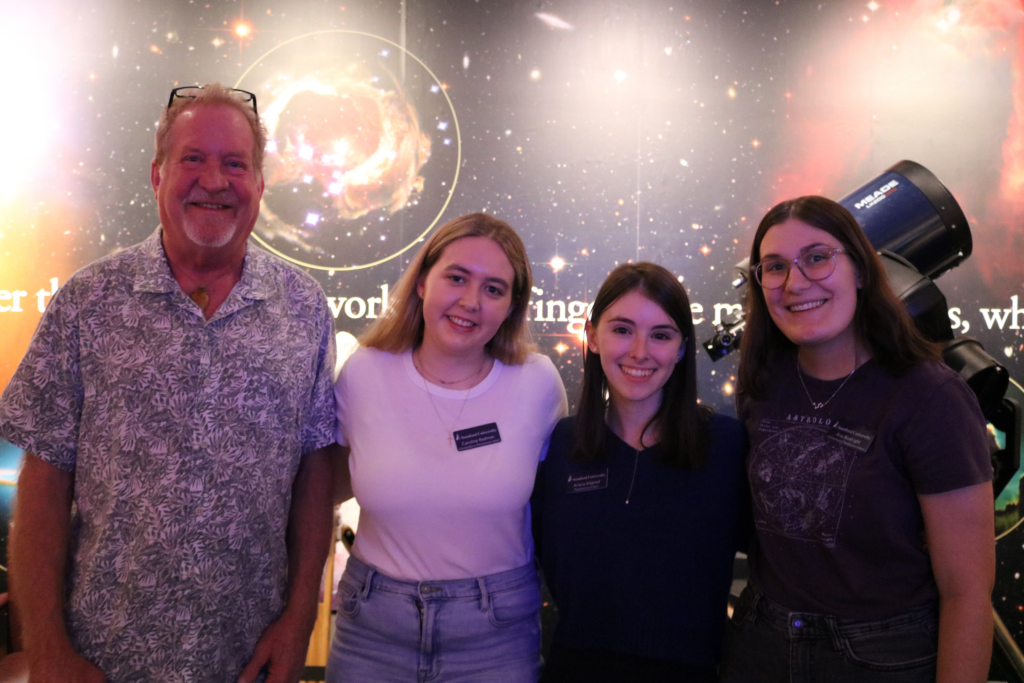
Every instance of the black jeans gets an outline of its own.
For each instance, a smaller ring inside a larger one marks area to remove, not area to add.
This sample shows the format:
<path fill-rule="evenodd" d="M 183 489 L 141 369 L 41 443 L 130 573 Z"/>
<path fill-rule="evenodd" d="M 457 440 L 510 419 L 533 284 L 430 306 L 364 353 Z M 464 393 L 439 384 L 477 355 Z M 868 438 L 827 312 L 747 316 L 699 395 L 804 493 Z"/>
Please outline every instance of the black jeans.
<path fill-rule="evenodd" d="M 741 597 L 727 631 L 720 683 L 935 683 L 938 640 L 938 606 L 926 605 L 882 620 L 859 620 L 819 614 L 792 612 L 768 599 L 748 586 Z"/>

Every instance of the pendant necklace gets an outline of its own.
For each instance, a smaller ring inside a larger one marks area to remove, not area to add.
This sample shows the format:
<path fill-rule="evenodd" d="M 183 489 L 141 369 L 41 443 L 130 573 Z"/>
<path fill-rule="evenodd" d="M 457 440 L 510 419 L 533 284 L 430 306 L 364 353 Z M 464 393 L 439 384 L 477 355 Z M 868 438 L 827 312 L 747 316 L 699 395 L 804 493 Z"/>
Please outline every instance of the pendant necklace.
<path fill-rule="evenodd" d="M 621 440 L 634 451 L 634 465 L 630 483 L 625 502 L 626 506 L 630 503 L 631 495 L 634 487 L 636 475 L 638 467 L 639 456 L 640 450 L 646 450 L 643 441 L 643 431 L 646 431 L 646 426 L 641 433 L 638 441 L 640 445 L 640 448 L 636 448 L 630 442 L 626 442 L 625 439 Z"/>
<path fill-rule="evenodd" d="M 632 491 L 634 486 L 638 463 L 639 455 L 639 449 L 633 448 L 635 455 L 634 466 L 630 484 L 626 499 L 624 504 L 628 505 L 630 501 Z"/>
<path fill-rule="evenodd" d="M 206 308 L 209 304 L 210 297 L 205 287 L 199 286 L 188 296 L 192 301 L 197 304 L 204 313 Z"/>
<path fill-rule="evenodd" d="M 412 356 L 414 367 L 419 373 L 423 382 L 423 387 L 428 397 L 428 399 L 440 423 L 445 429 L 449 446 L 453 445 L 454 431 L 454 427 L 458 424 L 473 387 L 466 389 L 460 408 L 453 422 L 449 425 L 444 421 L 436 404 L 433 400 L 432 394 L 428 387 L 426 377 L 431 373 L 427 373 L 416 360 L 415 352 Z M 431 375 L 431 379 L 435 379 L 444 384 L 454 384 L 470 380 L 479 374 L 485 365 L 487 360 L 485 355 L 484 361 L 478 369 L 471 375 L 460 380 L 456 380 L 445 382 Z"/>
<path fill-rule="evenodd" d="M 823 402 L 815 402 L 811 396 L 809 391 L 806 386 L 800 366 L 799 359 L 797 359 L 796 366 L 798 377 L 807 397 L 815 411 L 822 409 L 841 391 L 857 370 L 856 360 L 854 369 L 846 377 L 840 385 L 830 397 Z"/>

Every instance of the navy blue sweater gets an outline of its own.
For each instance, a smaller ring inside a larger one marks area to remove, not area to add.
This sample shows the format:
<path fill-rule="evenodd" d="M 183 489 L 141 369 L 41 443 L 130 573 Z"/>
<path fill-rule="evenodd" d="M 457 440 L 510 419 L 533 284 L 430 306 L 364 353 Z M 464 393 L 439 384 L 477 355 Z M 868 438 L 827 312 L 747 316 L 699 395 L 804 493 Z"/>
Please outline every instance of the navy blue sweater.
<path fill-rule="evenodd" d="M 748 438 L 740 421 L 717 414 L 710 420 L 711 446 L 704 468 L 692 472 L 659 465 L 655 460 L 657 446 L 638 452 L 607 430 L 608 460 L 583 465 L 572 461 L 573 418 L 565 418 L 556 426 L 546 460 L 541 464 L 531 502 L 535 544 L 548 586 L 560 611 L 554 640 L 574 648 L 598 648 L 641 656 L 677 661 L 696 666 L 712 666 L 718 662 L 734 556 L 749 524 L 749 498 L 744 465 Z"/>

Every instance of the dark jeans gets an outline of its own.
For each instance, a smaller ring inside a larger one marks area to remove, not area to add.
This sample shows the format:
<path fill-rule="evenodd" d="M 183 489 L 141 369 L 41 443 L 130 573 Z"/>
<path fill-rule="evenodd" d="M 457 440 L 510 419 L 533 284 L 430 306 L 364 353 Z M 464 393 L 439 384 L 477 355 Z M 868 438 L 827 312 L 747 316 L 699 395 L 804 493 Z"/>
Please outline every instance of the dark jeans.
<path fill-rule="evenodd" d="M 936 606 L 927 605 L 881 620 L 859 620 L 819 614 L 792 612 L 768 599 L 748 586 L 741 596 L 726 634 L 720 683 L 935 683 L 938 640 L 938 614 Z"/>

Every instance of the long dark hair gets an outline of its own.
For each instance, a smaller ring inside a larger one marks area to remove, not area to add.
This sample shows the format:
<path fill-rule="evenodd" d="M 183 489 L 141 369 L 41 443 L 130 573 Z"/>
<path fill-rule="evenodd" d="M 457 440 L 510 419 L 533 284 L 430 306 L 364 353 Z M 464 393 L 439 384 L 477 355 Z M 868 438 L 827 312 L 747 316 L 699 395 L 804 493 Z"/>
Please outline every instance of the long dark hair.
<path fill-rule="evenodd" d="M 921 361 L 939 358 L 938 348 L 918 331 L 904 305 L 893 292 L 878 256 L 857 221 L 847 209 L 833 200 L 811 195 L 784 201 L 768 211 L 757 228 L 751 249 L 750 262 L 754 266 L 760 261 L 760 245 L 769 229 L 792 218 L 829 233 L 839 241 L 860 276 L 861 287 L 858 291 L 853 324 L 858 341 L 867 346 L 876 360 L 891 374 L 899 376 Z M 765 399 L 772 365 L 783 351 L 797 347 L 779 329 L 770 316 L 762 288 L 751 275 L 748 279 L 747 314 L 741 345 L 741 358 L 738 375 L 738 396 Z"/>
<path fill-rule="evenodd" d="M 643 433 L 656 426 L 662 462 L 672 467 L 693 470 L 702 466 L 706 458 L 709 440 L 707 422 L 713 411 L 697 403 L 696 366 L 696 344 L 689 299 L 684 288 L 668 270 L 654 263 L 641 262 L 620 265 L 610 273 L 597 294 L 590 317 L 591 329 L 595 330 L 604 311 L 625 294 L 637 291 L 660 307 L 674 322 L 683 336 L 685 352 L 665 384 L 659 409 L 644 428 Z M 599 354 L 588 351 L 584 354 L 584 373 L 575 425 L 576 440 L 572 456 L 578 461 L 591 462 L 606 458 L 606 418 L 608 385 Z"/>

